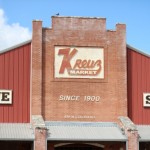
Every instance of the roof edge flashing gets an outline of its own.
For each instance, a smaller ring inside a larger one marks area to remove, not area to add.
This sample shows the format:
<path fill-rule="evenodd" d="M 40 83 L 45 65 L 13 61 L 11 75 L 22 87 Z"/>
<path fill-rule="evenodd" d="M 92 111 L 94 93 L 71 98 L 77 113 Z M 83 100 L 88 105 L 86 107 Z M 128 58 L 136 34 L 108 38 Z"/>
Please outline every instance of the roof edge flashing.
<path fill-rule="evenodd" d="M 23 45 L 31 43 L 32 39 L 29 39 L 29 40 L 22 42 L 13 46 L 7 48 L 3 50 L 0 50 L 0 54 L 13 50 L 16 48 L 23 46 Z"/>
<path fill-rule="evenodd" d="M 143 55 L 147 57 L 150 57 L 150 55 L 140 50 L 135 48 L 128 44 L 126 44 L 126 47 L 134 51 Z"/>

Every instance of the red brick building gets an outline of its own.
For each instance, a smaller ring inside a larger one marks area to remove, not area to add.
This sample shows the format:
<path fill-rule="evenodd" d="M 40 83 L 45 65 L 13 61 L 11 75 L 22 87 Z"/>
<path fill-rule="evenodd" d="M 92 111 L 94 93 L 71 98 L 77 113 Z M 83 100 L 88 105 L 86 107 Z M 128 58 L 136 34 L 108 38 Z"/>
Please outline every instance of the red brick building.
<path fill-rule="evenodd" d="M 0 115 L 0 146 L 4 149 L 12 149 L 57 150 L 70 149 L 109 150 L 139 150 L 149 149 L 150 145 L 150 121 L 149 117 L 150 111 L 150 56 L 142 53 L 134 48 L 126 44 L 126 25 L 122 24 L 117 24 L 115 30 L 106 30 L 106 19 L 102 18 L 66 17 L 53 16 L 52 19 L 52 28 L 42 28 L 42 21 L 33 21 L 33 29 L 32 40 L 20 44 L 0 52 Z"/>

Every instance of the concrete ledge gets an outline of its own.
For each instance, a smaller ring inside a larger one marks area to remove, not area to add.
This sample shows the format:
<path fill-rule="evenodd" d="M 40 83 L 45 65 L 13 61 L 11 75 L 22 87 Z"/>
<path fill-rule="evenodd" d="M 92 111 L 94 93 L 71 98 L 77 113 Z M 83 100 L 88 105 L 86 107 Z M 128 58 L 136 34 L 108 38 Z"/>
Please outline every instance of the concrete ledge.
<path fill-rule="evenodd" d="M 135 124 L 127 117 L 119 117 L 119 119 L 123 125 L 126 130 L 127 128 L 127 131 L 137 131 L 137 128 Z"/>

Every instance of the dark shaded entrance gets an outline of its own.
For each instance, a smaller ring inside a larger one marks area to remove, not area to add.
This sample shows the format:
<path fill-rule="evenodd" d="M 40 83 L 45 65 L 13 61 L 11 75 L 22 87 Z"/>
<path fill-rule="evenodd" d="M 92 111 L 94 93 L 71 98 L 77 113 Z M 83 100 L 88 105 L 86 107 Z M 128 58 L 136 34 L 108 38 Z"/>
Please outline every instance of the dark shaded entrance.
<path fill-rule="evenodd" d="M 33 150 L 33 142 L 29 141 L 0 141 L 0 149 L 5 150 Z"/>
<path fill-rule="evenodd" d="M 100 142 L 84 142 L 86 143 L 80 142 L 74 142 L 76 143 L 70 142 L 58 142 L 54 141 L 56 142 L 51 143 L 53 142 L 48 142 L 47 145 L 47 150 L 126 150 L 126 142 L 114 142 L 116 141 L 112 142 L 108 141 L 107 143 L 106 141 Z"/>
<path fill-rule="evenodd" d="M 86 144 L 70 144 L 68 145 L 67 145 L 59 147 L 55 147 L 55 150 L 103 150 L 103 148 L 98 147 Z"/>
<path fill-rule="evenodd" d="M 139 142 L 139 150 L 150 150 L 150 142 Z"/>

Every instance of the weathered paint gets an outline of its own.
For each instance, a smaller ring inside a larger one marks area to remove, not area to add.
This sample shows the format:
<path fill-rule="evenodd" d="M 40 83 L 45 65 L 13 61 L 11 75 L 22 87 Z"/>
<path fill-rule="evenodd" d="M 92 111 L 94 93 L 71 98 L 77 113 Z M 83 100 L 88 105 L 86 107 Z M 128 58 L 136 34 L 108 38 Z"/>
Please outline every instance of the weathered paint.
<path fill-rule="evenodd" d="M 30 59 L 31 43 L 29 43 L 24 45 L 6 52 L 0 54 L 0 89 L 11 89 L 13 93 L 12 100 L 12 104 L 6 105 L 7 104 L 0 105 L 0 122 L 12 122 L 10 123 L 17 122 L 29 122 L 30 120 Z"/>
<path fill-rule="evenodd" d="M 141 53 L 135 51 L 131 49 L 127 48 L 127 52 L 128 68 L 128 114 L 134 123 L 139 124 L 150 124 L 150 107 L 144 107 L 143 104 L 143 93 L 150 92 L 150 57 L 147 56 Z"/>

